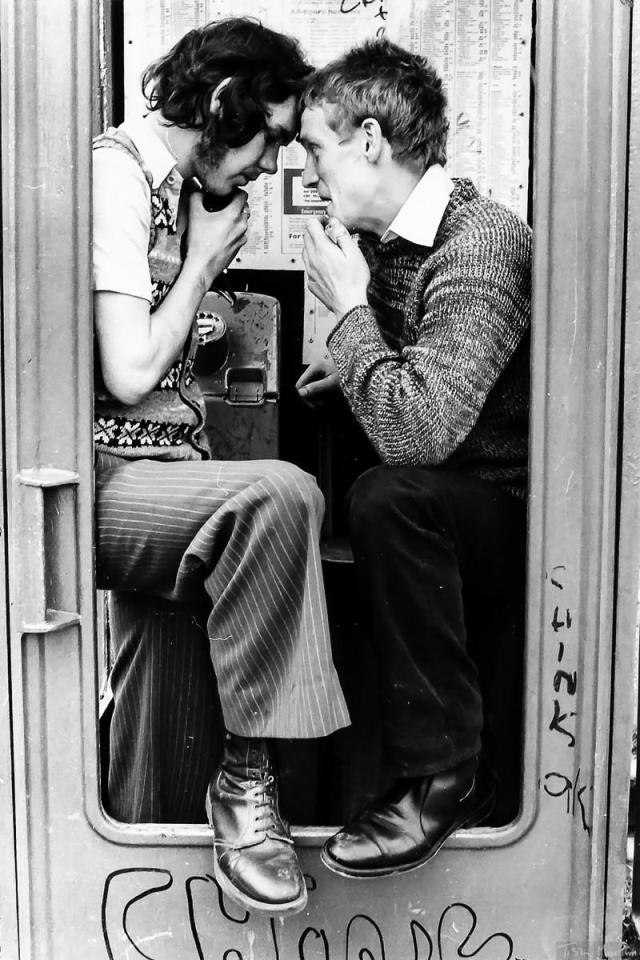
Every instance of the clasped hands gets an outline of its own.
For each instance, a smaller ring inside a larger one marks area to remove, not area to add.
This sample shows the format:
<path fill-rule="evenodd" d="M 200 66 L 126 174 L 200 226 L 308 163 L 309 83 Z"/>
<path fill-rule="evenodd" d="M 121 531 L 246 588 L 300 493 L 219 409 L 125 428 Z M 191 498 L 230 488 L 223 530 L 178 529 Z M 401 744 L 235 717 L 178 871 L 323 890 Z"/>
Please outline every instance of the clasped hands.
<path fill-rule="evenodd" d="M 342 223 L 331 217 L 324 226 L 319 218 L 311 218 L 307 226 L 302 257 L 307 275 L 308 289 L 339 319 L 354 307 L 367 303 L 367 291 L 370 275 L 368 266 L 356 242 Z M 328 359 L 315 362 L 309 365 L 297 382 L 296 387 L 302 399 L 312 405 L 327 398 L 327 394 L 339 388 L 339 377 L 334 362 Z"/>

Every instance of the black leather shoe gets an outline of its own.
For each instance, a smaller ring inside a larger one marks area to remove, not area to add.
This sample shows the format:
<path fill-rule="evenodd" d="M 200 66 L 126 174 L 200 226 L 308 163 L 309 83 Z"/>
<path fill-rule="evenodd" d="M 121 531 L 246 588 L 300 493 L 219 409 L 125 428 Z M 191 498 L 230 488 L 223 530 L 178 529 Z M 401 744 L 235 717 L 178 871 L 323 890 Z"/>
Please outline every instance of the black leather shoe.
<path fill-rule="evenodd" d="M 333 871 L 347 877 L 370 878 L 408 871 L 424 864 L 435 855 L 448 837 L 458 828 L 476 825 L 489 814 L 494 804 L 494 786 L 485 772 L 479 773 L 477 758 L 472 758 L 453 769 L 424 777 L 398 780 L 383 797 L 369 805 L 348 824 L 325 843 L 321 855 L 323 863 Z"/>
<path fill-rule="evenodd" d="M 214 876 L 223 892 L 247 909 L 273 915 L 283 915 L 295 913 L 303 909 L 308 901 L 306 887 L 287 825 L 279 813 L 276 777 L 265 740 L 248 739 L 227 735 L 222 761 L 209 786 L 207 797 L 207 814 L 214 833 Z"/>

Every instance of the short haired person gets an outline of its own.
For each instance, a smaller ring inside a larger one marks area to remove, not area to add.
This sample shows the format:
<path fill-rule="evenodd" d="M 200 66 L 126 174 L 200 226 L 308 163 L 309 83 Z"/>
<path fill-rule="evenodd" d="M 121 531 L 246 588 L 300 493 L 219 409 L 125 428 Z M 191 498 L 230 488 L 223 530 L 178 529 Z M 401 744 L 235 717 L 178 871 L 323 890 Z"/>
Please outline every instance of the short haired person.
<path fill-rule="evenodd" d="M 417 867 L 431 858 L 454 829 L 482 821 L 493 805 L 493 779 L 480 764 L 484 684 L 492 685 L 497 671 L 479 677 L 473 654 L 518 659 L 515 648 L 522 645 L 529 376 L 530 230 L 511 210 L 480 196 L 469 179 L 450 180 L 445 171 L 446 103 L 440 79 L 428 62 L 383 39 L 365 43 L 313 74 L 304 93 L 300 140 L 308 151 L 303 181 L 328 202 L 326 231 L 319 219 L 308 224 L 304 254 L 310 289 L 338 319 L 327 341 L 332 361 L 312 364 L 298 381 L 299 394 L 314 403 L 338 386 L 382 461 L 358 479 L 349 494 L 348 513 L 357 582 L 379 661 L 383 749 L 391 787 L 326 843 L 322 859 L 334 871 L 352 877 L 380 876 Z M 510 698 L 519 678 L 506 674 L 500 696 Z"/>
<path fill-rule="evenodd" d="M 109 808 L 120 820 L 167 820 L 181 797 L 194 820 L 204 808 L 204 793 L 193 796 L 205 764 L 208 814 L 214 831 L 214 874 L 223 891 L 248 908 L 282 915 L 303 909 L 308 894 L 287 827 L 279 812 L 270 739 L 325 736 L 349 721 L 331 657 L 318 546 L 322 499 L 313 479 L 295 466 L 279 461 L 226 462 L 213 459 L 203 431 L 203 404 L 193 376 L 194 319 L 203 295 L 245 242 L 249 210 L 243 186 L 264 173 L 276 173 L 279 148 L 297 134 L 297 98 L 309 70 L 295 42 L 251 20 L 231 18 L 191 31 L 146 71 L 142 82 L 150 112 L 96 139 L 94 155 L 94 239 L 95 325 L 101 383 L 96 390 L 95 441 L 97 454 L 96 531 L 98 585 L 112 591 L 112 630 L 116 656 L 112 676 L 115 704 L 110 743 Z M 206 768 L 212 757 L 198 750 L 198 739 L 207 742 L 205 705 L 214 699 L 209 647 L 227 735 L 218 769 Z M 198 186 L 229 201 L 220 212 L 207 212 Z M 208 610 L 203 634 L 201 610 Z"/>

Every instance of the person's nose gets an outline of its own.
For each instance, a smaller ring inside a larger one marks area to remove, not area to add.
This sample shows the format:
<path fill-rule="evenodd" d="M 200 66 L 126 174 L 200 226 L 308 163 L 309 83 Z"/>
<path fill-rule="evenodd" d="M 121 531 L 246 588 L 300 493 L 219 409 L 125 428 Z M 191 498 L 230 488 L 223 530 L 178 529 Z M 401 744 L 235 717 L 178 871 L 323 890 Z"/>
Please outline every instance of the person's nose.
<path fill-rule="evenodd" d="M 302 179 L 303 186 L 308 187 L 316 185 L 318 181 L 317 171 L 311 155 L 307 153 Z"/>
<path fill-rule="evenodd" d="M 268 174 L 276 174 L 278 167 L 278 157 L 279 147 L 276 145 L 271 145 L 266 148 L 261 157 L 259 164 L 261 170 Z"/>

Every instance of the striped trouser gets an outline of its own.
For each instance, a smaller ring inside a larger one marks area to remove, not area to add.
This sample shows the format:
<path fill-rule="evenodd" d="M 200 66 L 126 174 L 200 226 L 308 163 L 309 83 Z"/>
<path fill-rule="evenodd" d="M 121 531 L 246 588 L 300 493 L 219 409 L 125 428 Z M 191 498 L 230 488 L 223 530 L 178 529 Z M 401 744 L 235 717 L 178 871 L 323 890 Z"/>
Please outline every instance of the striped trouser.
<path fill-rule="evenodd" d="M 121 763 L 129 770 L 128 799 L 119 812 L 123 819 L 159 818 L 131 797 L 131 791 L 153 794 L 153 787 L 137 781 L 156 775 L 149 769 L 150 737 L 159 729 L 157 749 L 173 772 L 185 761 L 190 725 L 201 727 L 215 716 L 212 675 L 201 654 L 207 637 L 225 728 L 243 736 L 294 738 L 323 736 L 348 724 L 348 713 L 332 661 L 318 544 L 323 499 L 312 477 L 290 464 L 278 461 L 130 461 L 98 455 L 96 491 L 96 533 L 98 586 L 111 590 L 111 625 L 116 653 L 112 680 L 117 710 L 131 745 L 119 748 L 131 755 Z M 118 777 L 111 755 L 110 795 Z M 209 740 L 203 754 L 212 754 Z M 210 756 L 198 762 L 209 765 Z"/>

